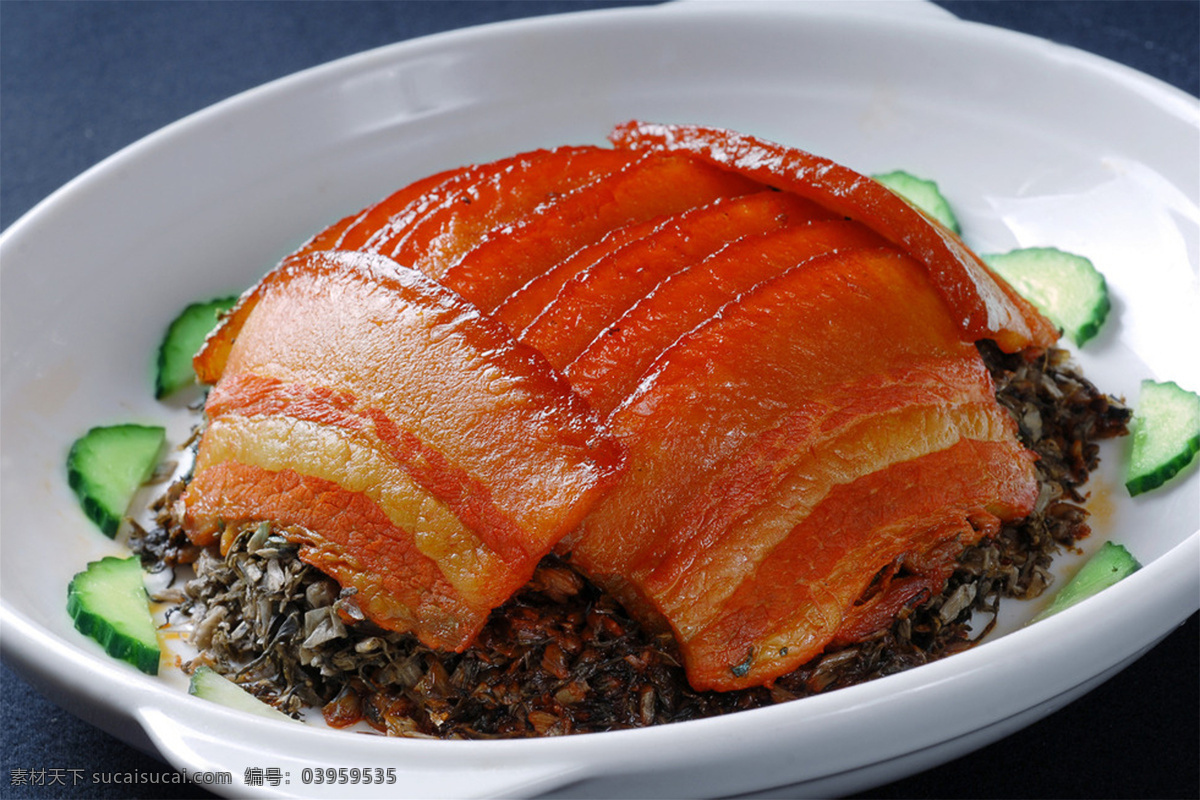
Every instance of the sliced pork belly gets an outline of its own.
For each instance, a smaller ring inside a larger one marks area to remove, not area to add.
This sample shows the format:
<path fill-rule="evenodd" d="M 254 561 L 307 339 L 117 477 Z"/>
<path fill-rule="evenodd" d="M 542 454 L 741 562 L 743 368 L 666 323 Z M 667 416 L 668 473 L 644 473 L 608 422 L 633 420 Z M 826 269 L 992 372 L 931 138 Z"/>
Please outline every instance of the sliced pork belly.
<path fill-rule="evenodd" d="M 460 167 L 441 172 L 418 180 L 398 190 L 382 200 L 354 214 L 347 216 L 315 235 L 296 251 L 295 255 L 328 250 L 355 250 L 362 246 L 371 235 L 394 219 L 411 219 L 413 212 L 408 210 L 420 204 L 425 198 L 436 196 L 439 187 L 453 183 L 455 179 L 470 171 L 471 167 Z"/>
<path fill-rule="evenodd" d="M 889 249 L 830 254 L 801 263 L 729 303 L 662 353 L 635 390 L 610 414 L 609 425 L 628 445 L 632 469 L 586 519 L 571 541 L 589 541 L 587 552 L 601 553 L 614 564 L 641 562 L 642 554 L 656 548 L 652 533 L 662 529 L 709 473 L 753 438 L 774 428 L 804 402 L 820 402 L 824 395 L 875 375 L 940 358 L 971 358 L 974 348 L 961 342 L 938 297 L 932 292 L 918 265 Z"/>
<path fill-rule="evenodd" d="M 953 234 L 871 178 L 825 158 L 748 135 L 722 129 L 690 125 L 665 125 L 632 121 L 616 127 L 609 138 L 618 146 L 641 151 L 687 153 L 789 192 L 814 200 L 838 213 L 861 222 L 922 263 L 966 335 L 973 340 L 991 338 L 1008 353 L 1030 346 L 1050 346 L 1059 336 L 1052 324 L 992 271 Z"/>
<path fill-rule="evenodd" d="M 824 159 L 723 130 L 629 123 L 613 132 L 616 151 L 586 146 L 538 151 L 434 175 L 329 228 L 243 296 L 194 361 L 198 377 L 213 385 L 195 475 L 186 496 L 188 534 L 198 543 L 213 541 L 227 522 L 269 520 L 300 546 L 301 557 L 355 590 L 363 611 L 383 627 L 415 633 L 430 646 L 460 651 L 552 548 L 570 560 L 649 624 L 674 631 L 694 686 L 722 690 L 766 684 L 834 645 L 867 637 L 943 585 L 961 549 L 1030 509 L 1038 492 L 1030 454 L 1021 447 L 973 342 L 992 337 L 1008 350 L 1051 344 L 1057 332 L 953 236 L 874 181 Z"/>
<path fill-rule="evenodd" d="M 594 413 L 537 352 L 516 342 L 504 327 L 434 282 L 381 256 L 334 251 L 290 259 L 265 278 L 242 301 L 195 361 L 216 384 L 205 407 L 209 425 L 201 440 L 195 476 L 185 495 L 188 535 L 199 544 L 212 541 L 226 522 L 263 520 L 278 524 L 301 546 L 300 557 L 357 591 L 363 612 L 385 628 L 413 632 L 431 646 L 460 650 L 471 641 L 492 609 L 528 580 L 539 559 L 577 522 L 622 470 L 623 449 L 604 433 Z"/>
<path fill-rule="evenodd" d="M 313 237 L 296 251 L 296 255 L 325 250 L 360 250 L 383 253 L 405 265 L 426 271 L 437 270 L 437 263 L 451 263 L 491 229 L 511 221 L 554 196 L 619 169 L 638 158 L 636 154 L 588 145 L 529 151 L 495 161 L 451 169 L 417 180 L 358 213 L 345 217 Z"/>
<path fill-rule="evenodd" d="M 672 521 L 670 551 L 657 559 L 645 578 L 646 593 L 657 599 L 676 631 L 687 662 L 706 665 L 705 679 L 693 674 L 695 684 L 719 689 L 761 684 L 765 673 L 774 678 L 807 662 L 840 637 L 853 641 L 890 626 L 902 607 L 939 593 L 962 548 L 997 530 L 1000 521 L 1028 514 L 1037 495 L 1030 454 L 1013 441 L 1013 422 L 993 400 L 939 402 L 916 392 L 891 411 L 870 413 L 838 427 L 827 417 L 800 447 L 791 439 L 791 453 L 769 466 L 755 459 L 774 447 L 782 449 L 796 425 L 782 425 L 717 470 L 706 485 L 719 485 L 717 497 L 697 494 Z M 741 642 L 725 641 L 717 651 L 714 639 L 701 636 L 720 617 L 746 614 L 741 605 L 767 602 L 780 591 L 774 584 L 780 573 L 766 571 L 764 565 L 797 547 L 790 540 L 807 530 L 811 558 L 845 559 L 851 566 L 832 575 L 800 571 L 791 576 L 828 592 L 840 602 L 820 608 L 822 626 L 793 631 L 781 625 L 771 642 L 757 640 L 749 632 Z M 960 494 L 941 496 L 928 517 L 908 519 L 887 538 L 853 526 L 865 515 L 854 510 L 891 503 L 889 523 L 897 523 L 905 492 L 944 492 L 946 486 L 924 488 L 914 481 L 941 476 L 932 472 L 896 472 L 887 480 L 871 476 L 939 454 L 964 442 L 995 447 L 996 469 L 976 489 L 992 493 L 979 498 L 957 484 L 987 466 L 979 450 L 961 449 L 952 467 L 962 472 L 949 485 Z M 860 602 L 875 574 L 908 555 L 925 559 L 921 570 L 879 592 L 868 607 Z M 830 527 L 824 539 L 809 519 L 836 520 L 844 513 L 853 533 Z M 730 667 L 743 666 L 753 650 L 753 674 L 737 674 Z M 735 661 L 720 660 L 741 645 Z M 834 498 L 840 498 L 837 513 L 827 511 Z"/>
<path fill-rule="evenodd" d="M 1030 454 L 1011 442 L 984 442 L 963 438 L 950 447 L 878 470 L 849 484 L 836 486 L 778 547 L 759 563 L 759 568 L 710 619 L 710 624 L 682 643 L 691 683 L 701 688 L 728 689 L 764 684 L 816 656 L 856 614 L 855 604 L 877 572 L 901 554 L 942 553 L 940 577 L 943 582 L 962 548 L 998 531 L 1002 520 L 1024 517 L 1032 508 L 1037 495 Z M 873 628 L 853 632 L 855 640 L 891 624 L 893 614 L 877 620 Z M 928 587 L 922 599 L 941 591 L 942 582 Z"/>
<path fill-rule="evenodd" d="M 721 197 L 741 195 L 763 189 L 760 183 L 686 156 L 664 156 L 652 153 L 621 170 L 548 202 L 505 228 L 493 230 L 483 241 L 446 270 L 440 279 L 446 285 L 489 314 L 499 307 L 508 297 L 570 255 L 616 229 L 705 204 Z"/>
<path fill-rule="evenodd" d="M 416 214 L 397 218 L 361 245 L 354 248 L 377 252 L 439 280 L 448 267 L 455 263 L 490 231 L 510 224 L 540 206 L 565 193 L 619 171 L 631 163 L 642 160 L 629 154 L 592 146 L 574 146 L 534 152 L 474 167 L 424 201 Z"/>
<path fill-rule="evenodd" d="M 575 359 L 606 327 L 670 276 L 690 267 L 735 240 L 828 216 L 822 209 L 793 195 L 771 191 L 762 191 L 747 195 L 724 198 L 658 221 L 652 232 L 618 247 L 607 249 L 596 259 L 590 248 L 582 251 L 584 258 L 573 257 L 566 262 L 574 268 L 568 280 L 554 282 L 555 295 L 538 300 L 543 306 L 523 329 L 506 312 L 515 299 L 525 301 L 531 290 L 550 281 L 535 280 L 503 305 L 496 314 L 518 333 L 519 338 L 543 352 L 554 366 L 562 368 Z"/>
<path fill-rule="evenodd" d="M 555 298 L 566 284 L 600 260 L 632 243 L 653 235 L 672 222 L 679 215 L 667 215 L 629 224 L 613 229 L 591 244 L 585 245 L 540 275 L 536 276 L 505 299 L 494 311 L 496 318 L 503 322 L 519 337 L 532 322 Z"/>
<path fill-rule="evenodd" d="M 995 401 L 993 384 L 982 362 L 956 354 L 929 358 L 844 383 L 789 410 L 771 427 L 749 440 L 708 475 L 671 519 L 676 550 L 663 555 L 647 582 L 658 589 L 687 593 L 700 584 L 686 573 L 700 566 L 699 575 L 715 569 L 721 578 L 704 580 L 706 597 L 721 600 L 717 584 L 736 583 L 805 516 L 833 485 L 850 482 L 878 466 L 881 452 L 891 459 L 906 460 L 954 443 L 961 434 L 984 440 L 1013 438 L 1012 419 Z"/>
<path fill-rule="evenodd" d="M 602 414 L 607 414 L 632 392 L 658 355 L 693 328 L 705 322 L 723 306 L 759 284 L 800 263 L 839 250 L 870 248 L 883 244 L 877 236 L 859 224 L 844 220 L 815 220 L 805 224 L 791 225 L 734 241 L 703 260 L 668 277 L 596 335 L 593 341 L 564 369 L 573 386 Z"/>
<path fill-rule="evenodd" d="M 907 548 L 919 553 L 949 538 L 966 542 L 983 534 L 970 525 L 987 512 L 1001 519 L 1028 511 L 1037 490 L 1030 458 L 1016 442 L 1014 425 L 996 405 L 990 381 L 972 344 L 965 341 L 920 264 L 892 250 L 853 250 L 817 257 L 790 269 L 727 304 L 663 352 L 635 389 L 609 416 L 611 430 L 629 447 L 630 469 L 558 548 L 650 622 L 660 618 L 673 628 L 685 655 L 690 680 L 698 687 L 725 689 L 764 683 L 810 658 L 833 639 L 871 578 Z M 830 527 L 830 541 L 822 541 L 817 523 L 807 523 L 837 489 L 860 483 L 873 488 L 836 507 L 845 512 L 854 502 L 873 503 L 872 494 L 894 489 L 892 478 L 912 490 L 903 466 L 925 458 L 949 459 L 950 467 L 926 473 L 948 483 L 928 495 L 960 499 L 940 506 L 896 514 L 875 538 L 848 539 Z M 817 548 L 807 571 L 768 574 L 762 569 L 799 531 L 818 531 L 805 545 Z M 789 615 L 786 626 L 768 631 L 736 622 L 760 607 L 774 607 L 775 597 L 798 596 L 809 612 Z M 971 484 L 979 472 L 971 460 L 979 451 L 962 443 L 997 444 L 997 479 Z M 730 638 L 718 648 L 705 631 L 718 630 Z M 820 552 L 843 552 L 836 560 L 816 557 Z M 775 658 L 760 657 L 779 640 Z"/>

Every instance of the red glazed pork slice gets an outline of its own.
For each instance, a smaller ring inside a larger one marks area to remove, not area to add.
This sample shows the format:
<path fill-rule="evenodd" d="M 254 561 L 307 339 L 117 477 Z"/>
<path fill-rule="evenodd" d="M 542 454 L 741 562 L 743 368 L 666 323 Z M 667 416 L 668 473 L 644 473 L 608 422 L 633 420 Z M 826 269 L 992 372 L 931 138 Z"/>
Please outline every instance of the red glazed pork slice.
<path fill-rule="evenodd" d="M 507 228 L 492 231 L 480 244 L 446 269 L 441 281 L 489 314 L 499 307 L 507 298 L 581 248 L 598 241 L 613 230 L 708 203 L 720 197 L 741 195 L 763 189 L 761 184 L 686 156 L 649 154 L 624 169 L 542 205 Z"/>
<path fill-rule="evenodd" d="M 412 631 L 431 646 L 460 650 L 470 642 L 492 609 L 528 580 L 538 560 L 576 523 L 622 469 L 622 449 L 604 434 L 594 414 L 536 352 L 514 341 L 506 329 L 437 284 L 380 256 L 330 251 L 287 261 L 250 292 L 252 311 L 227 318 L 232 348 L 207 346 L 195 360 L 216 382 L 206 407 L 210 424 L 201 441 L 195 477 L 186 494 L 188 534 L 197 544 L 212 541 L 224 522 L 264 520 L 281 525 L 301 546 L 301 558 L 358 591 L 357 600 L 367 616 L 388 629 Z"/>
<path fill-rule="evenodd" d="M 433 192 L 402 214 L 398 214 L 366 240 L 352 248 L 378 252 L 436 279 L 494 229 L 502 228 L 562 194 L 619 171 L 629 164 L 641 160 L 636 155 L 592 146 L 575 146 L 532 152 L 473 167 Z"/>
<path fill-rule="evenodd" d="M 514 327 L 521 339 L 543 352 L 551 363 L 560 368 L 574 360 L 611 322 L 677 272 L 687 269 L 736 239 L 803 223 L 827 215 L 821 208 L 791 195 L 769 190 L 732 198 L 725 198 L 662 220 L 651 233 L 593 259 L 557 287 L 554 297 L 538 299 L 542 306 L 525 328 Z M 496 313 L 506 321 L 513 301 L 522 300 L 543 283 L 539 279 L 509 299 Z"/>
<path fill-rule="evenodd" d="M 845 220 L 817 220 L 739 239 L 694 266 L 670 276 L 598 334 L 593 341 L 564 370 L 574 386 L 601 414 L 607 414 L 636 388 L 645 372 L 662 352 L 690 330 L 702 324 L 726 304 L 751 290 L 754 286 L 812 258 L 823 257 L 831 252 L 876 247 L 881 243 L 877 236 L 862 226 Z"/>
<path fill-rule="evenodd" d="M 989 378 L 919 265 L 894 251 L 858 250 L 816 258 L 792 268 L 732 302 L 662 353 L 632 394 L 609 417 L 611 428 L 629 448 L 629 470 L 559 548 L 650 622 L 660 617 L 672 626 L 684 652 L 690 680 L 700 689 L 760 685 L 802 663 L 831 642 L 870 579 L 908 547 L 922 553 L 948 539 L 965 542 L 980 535 L 969 522 L 1017 515 L 1037 494 L 1029 457 L 1015 441 L 1012 425 L 995 405 Z M 838 557 L 814 558 L 808 571 L 784 575 L 764 570 L 801 530 L 807 538 L 815 523 L 806 521 L 846 485 L 867 489 L 836 508 L 843 509 L 901 485 L 912 491 L 912 476 L 945 477 L 955 473 L 946 460 L 964 473 L 926 494 L 946 501 L 917 513 L 895 503 L 896 514 L 880 521 L 877 534 L 848 539 L 831 527 L 829 542 L 823 544 L 819 528 L 805 541 Z M 812 613 L 792 615 L 781 630 L 730 623 L 789 595 Z M 968 485 L 978 448 L 963 442 L 976 442 L 999 461 L 994 481 Z M 719 647 L 701 636 L 717 630 L 729 638 Z M 940 467 L 904 471 L 925 457 Z M 860 452 L 859 460 L 847 466 L 840 452 Z M 784 639 L 771 660 L 759 657 Z M 810 487 L 796 482 L 814 475 Z"/>
<path fill-rule="evenodd" d="M 617 146 L 644 152 L 686 153 L 811 200 L 867 226 L 924 265 L 933 284 L 955 316 L 964 335 L 972 340 L 993 339 L 1006 351 L 1011 352 L 1030 346 L 1050 346 L 1059 336 L 1053 325 L 998 277 L 951 232 L 936 223 L 876 181 L 828 159 L 748 135 L 722 129 L 687 125 L 662 125 L 632 121 L 616 127 L 610 137 Z"/>

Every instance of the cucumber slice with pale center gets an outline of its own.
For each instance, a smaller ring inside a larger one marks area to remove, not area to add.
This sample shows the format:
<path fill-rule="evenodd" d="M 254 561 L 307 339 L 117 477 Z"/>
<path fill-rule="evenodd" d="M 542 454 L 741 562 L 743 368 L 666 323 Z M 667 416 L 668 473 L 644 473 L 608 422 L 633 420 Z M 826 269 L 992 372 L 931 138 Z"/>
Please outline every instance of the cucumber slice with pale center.
<path fill-rule="evenodd" d="M 1087 258 L 1050 247 L 1016 249 L 1007 253 L 981 256 L 986 264 L 1059 327 L 1076 346 L 1081 346 L 1096 335 L 1106 319 L 1111 307 L 1106 282 L 1103 276 Z"/>
<path fill-rule="evenodd" d="M 135 556 L 127 558 L 109 556 L 89 564 L 84 571 L 77 574 L 69 584 L 67 610 L 77 630 L 100 643 L 108 654 L 132 664 L 145 673 L 157 675 L 161 651 L 144 584 L 140 560 Z"/>
<path fill-rule="evenodd" d="M 67 458 L 67 478 L 85 513 L 110 538 L 115 535 L 137 488 L 152 475 L 165 440 L 165 428 L 123 423 L 122 425 L 94 427 L 73 443 Z"/>
<path fill-rule="evenodd" d="M 1145 379 L 1141 386 L 1130 427 L 1132 439 L 1131 454 L 1127 472 L 1126 486 L 1131 495 L 1137 495 L 1161 486 L 1187 466 L 1200 450 L 1200 395 L 1182 388 L 1173 382 L 1158 382 Z"/>
<path fill-rule="evenodd" d="M 1107 541 L 1096 554 L 1085 563 L 1076 574 L 1055 596 L 1052 602 L 1034 621 L 1044 619 L 1069 607 L 1115 584 L 1140 568 L 1140 565 L 1124 546 Z"/>
<path fill-rule="evenodd" d="M 223 297 L 208 301 L 189 304 L 170 324 L 158 349 L 155 380 L 155 395 L 157 399 L 162 399 L 187 386 L 194 384 L 196 378 L 192 362 L 193 356 L 199 351 L 208 335 L 217 324 L 222 314 L 235 304 L 237 297 Z"/>
<path fill-rule="evenodd" d="M 192 675 L 189 686 L 189 694 L 236 709 L 268 718 L 293 721 L 289 716 L 259 699 L 235 683 L 207 666 L 199 666 Z"/>

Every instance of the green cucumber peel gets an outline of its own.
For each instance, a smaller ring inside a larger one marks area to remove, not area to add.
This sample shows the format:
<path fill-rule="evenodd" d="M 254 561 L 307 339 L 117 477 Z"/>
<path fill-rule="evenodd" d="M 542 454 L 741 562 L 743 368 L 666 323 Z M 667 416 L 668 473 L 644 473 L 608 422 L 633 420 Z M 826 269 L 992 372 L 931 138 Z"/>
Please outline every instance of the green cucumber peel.
<path fill-rule="evenodd" d="M 1132 497 L 1162 486 L 1189 465 L 1200 451 L 1200 394 L 1184 389 L 1174 382 L 1159 382 L 1145 379 L 1141 384 L 1130 427 L 1132 441 L 1125 485 Z"/>
<path fill-rule="evenodd" d="M 184 308 L 168 327 L 158 348 L 155 375 L 155 398 L 163 399 L 186 387 L 196 384 L 196 377 L 191 359 L 202 347 L 208 335 L 216 326 L 224 313 L 237 302 L 236 295 L 191 304 Z"/>
<path fill-rule="evenodd" d="M 133 665 L 144 673 L 157 675 L 161 652 L 138 557 L 121 558 L 109 556 L 88 564 L 84 571 L 76 574 L 68 586 L 67 611 L 78 631 L 98 642 L 109 655 Z"/>
<path fill-rule="evenodd" d="M 292 718 L 256 697 L 239 685 L 207 666 L 202 665 L 195 670 L 191 677 L 188 690 L 191 695 L 235 709 L 271 719 L 293 721 Z"/>
<path fill-rule="evenodd" d="M 1055 596 L 1050 605 L 1032 621 L 1040 621 L 1082 601 L 1115 584 L 1137 571 L 1141 566 L 1124 546 L 1106 540 L 1099 551 L 1086 562 L 1075 575 Z"/>
<path fill-rule="evenodd" d="M 130 424 L 94 427 L 74 442 L 68 453 L 66 464 L 68 484 L 74 492 L 85 514 L 110 538 L 114 537 L 137 489 L 152 476 L 165 440 L 164 427 Z"/>
<path fill-rule="evenodd" d="M 1005 253 L 980 256 L 987 265 L 1055 324 L 1077 346 L 1081 346 L 1096 336 L 1112 310 L 1105 278 L 1086 257 L 1050 247 L 1033 247 L 1018 249 Z"/>
<path fill-rule="evenodd" d="M 894 170 L 890 172 L 872 175 L 873 179 L 880 183 L 956 234 L 961 234 L 961 226 L 950 204 L 941 192 L 936 182 L 916 176 L 903 170 Z"/>

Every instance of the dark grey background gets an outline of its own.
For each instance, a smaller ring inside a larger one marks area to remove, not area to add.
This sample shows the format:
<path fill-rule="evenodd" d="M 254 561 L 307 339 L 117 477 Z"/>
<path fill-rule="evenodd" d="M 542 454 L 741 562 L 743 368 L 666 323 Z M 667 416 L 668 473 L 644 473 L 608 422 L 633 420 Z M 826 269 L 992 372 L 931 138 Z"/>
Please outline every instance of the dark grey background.
<path fill-rule="evenodd" d="M 59 186 L 108 155 L 164 125 L 240 91 L 331 59 L 404 39 L 472 24 L 629 3 L 473 0 L 458 2 L 49 2 L 0 0 L 0 228 L 6 227 Z M 1141 660 L 1081 700 L 1021 732 L 959 760 L 863 795 L 882 798 L 919 797 L 1200 797 L 1200 651 L 1196 615 Z M 1196 96 L 1200 94 L 1200 4 L 1196 0 L 1080 2 L 999 0 L 938 2 L 963 18 L 1020 30 L 1097 53 L 1160 78 Z M 200 787 L 74 785 L 40 788 L 11 785 L 12 770 L 79 769 L 84 774 L 138 770 L 163 773 L 165 766 L 50 704 L 5 666 L 2 671 L 3 740 L 0 797 L 205 797 Z"/>

